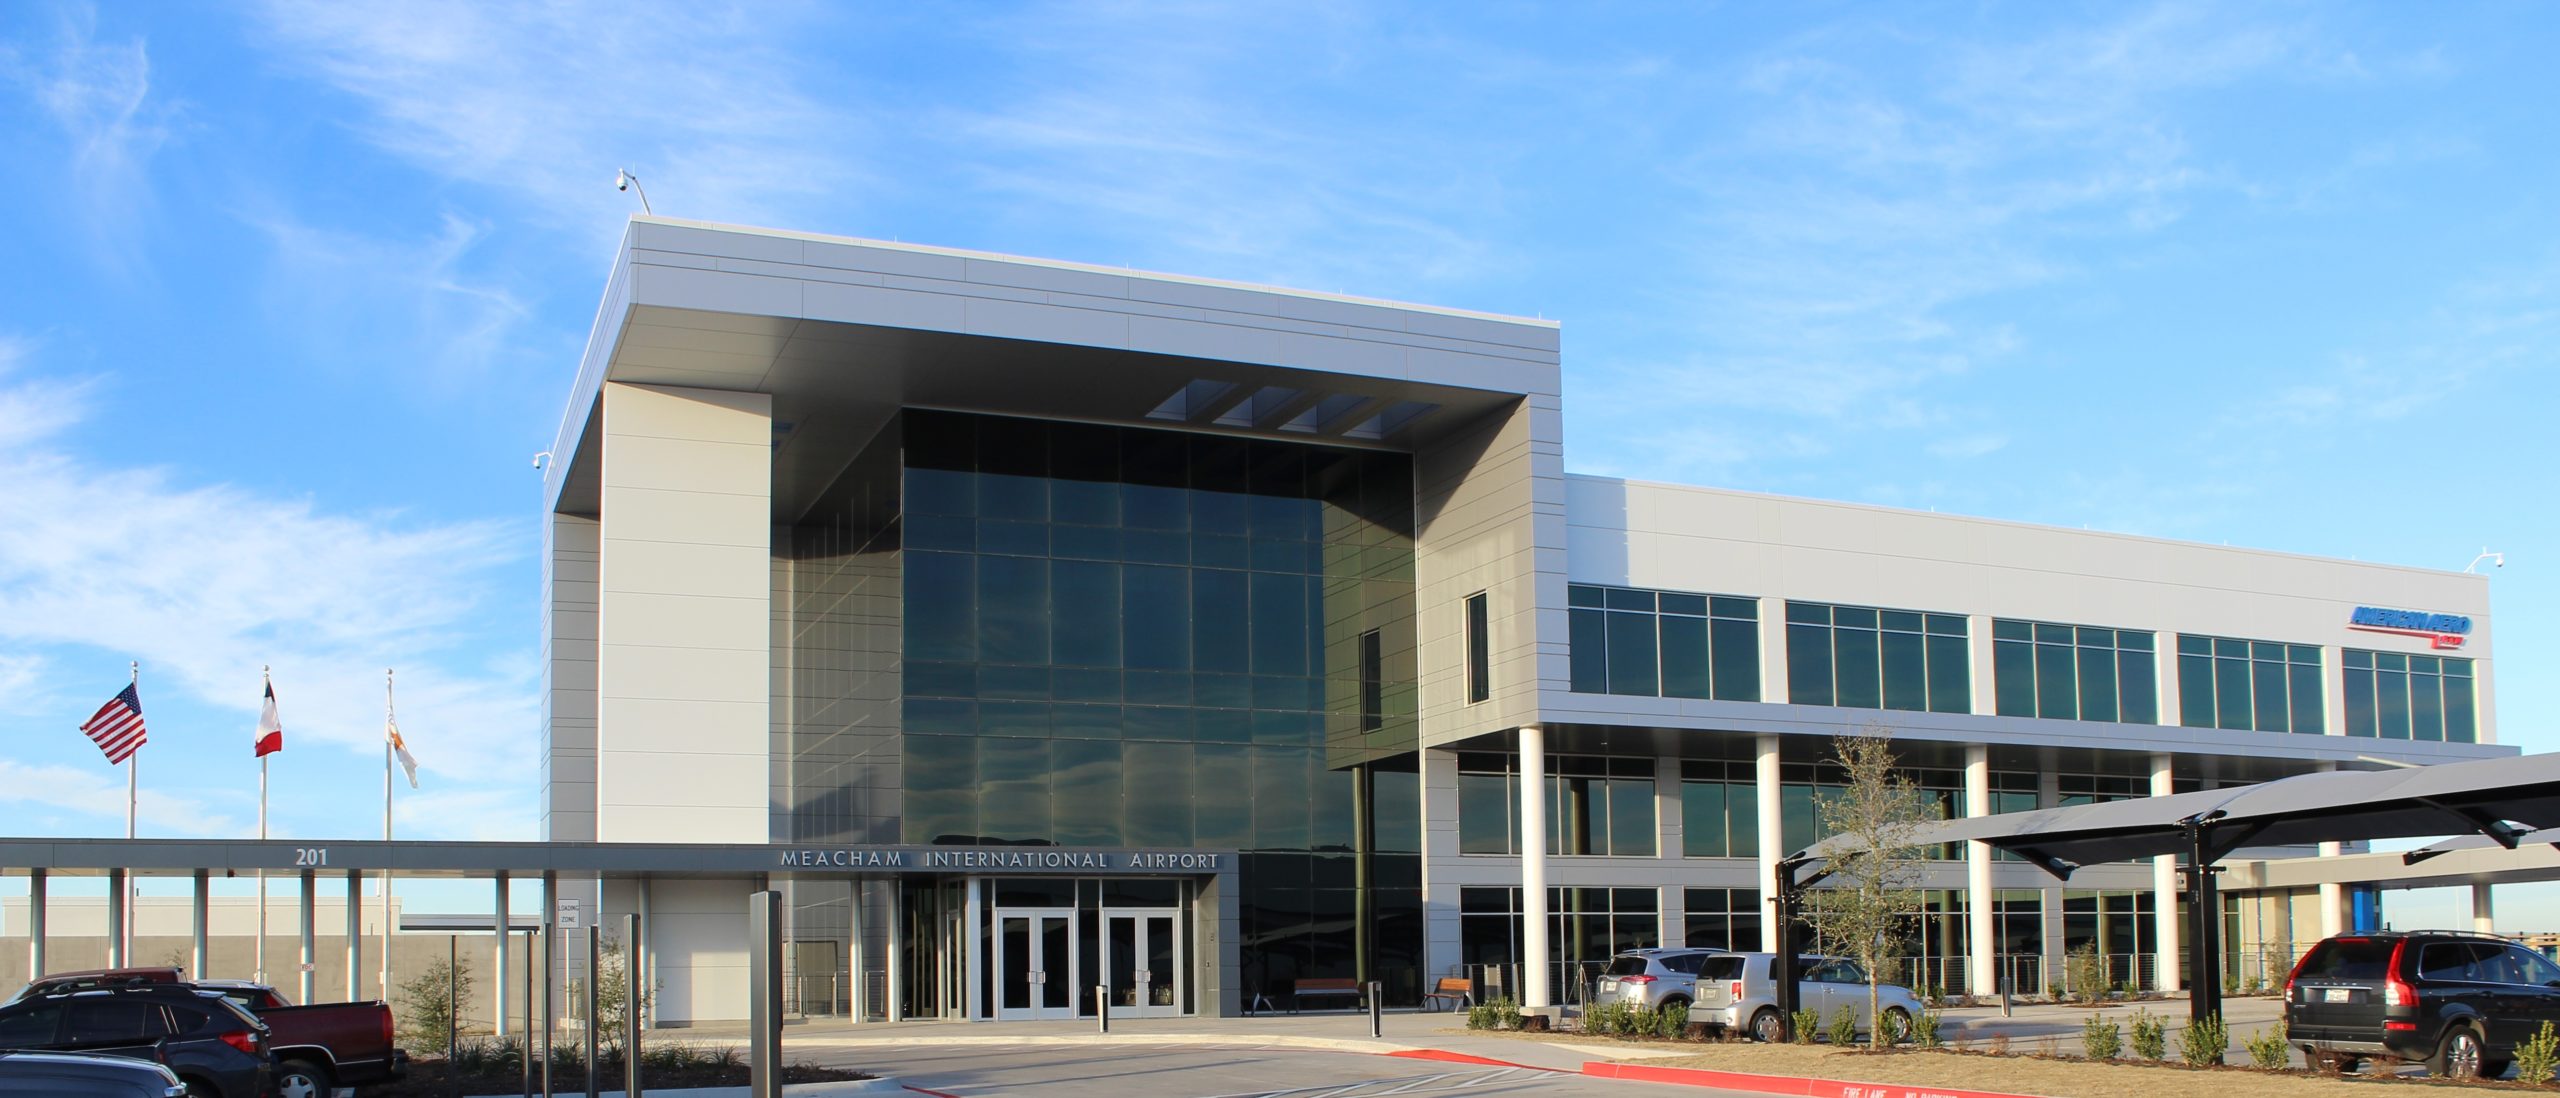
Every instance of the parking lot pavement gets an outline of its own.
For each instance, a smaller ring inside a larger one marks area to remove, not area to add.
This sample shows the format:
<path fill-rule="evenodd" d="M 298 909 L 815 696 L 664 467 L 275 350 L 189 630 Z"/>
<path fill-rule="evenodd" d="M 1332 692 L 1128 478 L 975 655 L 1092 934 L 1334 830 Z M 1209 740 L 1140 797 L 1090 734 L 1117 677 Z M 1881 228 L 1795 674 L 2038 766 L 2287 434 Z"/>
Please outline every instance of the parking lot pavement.
<path fill-rule="evenodd" d="M 890 1075 L 913 1089 L 960 1098 L 1039 1095 L 1060 1098 L 1365 1098 L 1388 1095 L 1534 1096 L 1538 1098 L 1637 1098 L 1644 1095 L 1718 1096 L 1736 1092 L 1610 1081 L 1534 1068 L 1441 1062 L 1365 1053 L 1284 1048 L 1116 1043 L 1106 1044 L 872 1045 L 804 1048 L 796 1058 Z"/>

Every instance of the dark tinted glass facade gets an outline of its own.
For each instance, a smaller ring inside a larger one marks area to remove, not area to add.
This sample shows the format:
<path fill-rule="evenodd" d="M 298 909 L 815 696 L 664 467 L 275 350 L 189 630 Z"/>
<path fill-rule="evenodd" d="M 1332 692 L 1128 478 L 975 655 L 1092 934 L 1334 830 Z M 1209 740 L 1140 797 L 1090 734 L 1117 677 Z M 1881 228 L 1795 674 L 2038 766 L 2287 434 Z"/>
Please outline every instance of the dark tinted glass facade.
<path fill-rule="evenodd" d="M 1964 616 L 1791 601 L 1787 605 L 1789 700 L 1794 704 L 1952 713 L 1970 712 L 1968 622 Z"/>
<path fill-rule="evenodd" d="M 1568 587 L 1571 689 L 1577 692 L 1745 701 L 1760 701 L 1757 599 L 1588 585 Z"/>
<path fill-rule="evenodd" d="M 2319 647 L 2196 635 L 2180 635 L 2177 642 L 2181 724 L 2192 727 L 2318 734 L 2325 732 Z"/>
<path fill-rule="evenodd" d="M 1299 977 L 1355 976 L 1356 819 L 1374 810 L 1378 975 L 1393 987 L 1420 979 L 1419 784 L 1411 764 L 1415 723 L 1411 469 L 1404 455 L 1147 430 L 910 410 L 903 418 L 903 838 L 905 842 L 1214 848 L 1243 850 L 1243 960 L 1248 987 L 1284 988 Z M 1375 764 L 1373 804 L 1363 805 L 1354 767 Z"/>
<path fill-rule="evenodd" d="M 2467 659 L 2347 649 L 2343 654 L 2346 701 L 2347 734 L 2354 736 L 2468 743 L 2477 741 L 2476 708 L 2471 661 Z"/>
<path fill-rule="evenodd" d="M 2002 619 L 1993 621 L 1996 704 L 1999 715 L 2148 724 L 2158 722 L 2155 638 L 2151 632 Z"/>

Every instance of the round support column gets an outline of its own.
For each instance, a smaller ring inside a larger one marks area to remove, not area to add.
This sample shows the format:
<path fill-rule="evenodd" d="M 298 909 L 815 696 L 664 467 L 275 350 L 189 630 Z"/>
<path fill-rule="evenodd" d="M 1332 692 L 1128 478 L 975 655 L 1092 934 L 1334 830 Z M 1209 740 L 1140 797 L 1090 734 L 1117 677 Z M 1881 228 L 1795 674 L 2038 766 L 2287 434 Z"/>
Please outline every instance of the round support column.
<path fill-rule="evenodd" d="M 1544 727 L 1526 724 L 1519 729 L 1522 913 L 1522 1006 L 1533 1009 L 1553 1006 L 1549 974 L 1550 954 L 1548 896 L 1546 879 L 1547 831 L 1545 794 Z"/>

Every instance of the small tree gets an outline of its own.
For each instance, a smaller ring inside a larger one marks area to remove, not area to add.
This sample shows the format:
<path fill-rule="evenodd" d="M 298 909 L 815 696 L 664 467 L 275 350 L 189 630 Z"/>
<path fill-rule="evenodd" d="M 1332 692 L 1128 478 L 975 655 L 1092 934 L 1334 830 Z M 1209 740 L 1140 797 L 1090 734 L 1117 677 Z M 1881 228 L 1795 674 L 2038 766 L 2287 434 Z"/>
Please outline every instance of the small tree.
<path fill-rule="evenodd" d="M 1857 959 L 1867 974 L 1870 1019 L 1880 1019 L 1880 985 L 1897 962 L 1919 904 L 1918 886 L 1925 868 L 1922 828 L 1941 820 L 1939 809 L 1898 766 L 1890 747 L 1890 731 L 1872 724 L 1860 734 L 1835 739 L 1836 764 L 1846 773 L 1847 787 L 1816 802 L 1824 831 L 1847 840 L 1828 860 L 1830 886 L 1813 890 L 1807 895 L 1817 942 L 1824 951 Z M 1870 1045 L 1881 1048 L 1886 1041 L 1885 1026 L 1871 1025 Z"/>
<path fill-rule="evenodd" d="M 446 961 L 435 961 L 417 976 L 400 985 L 396 1031 L 400 1044 L 417 1052 L 441 1052 L 452 1044 L 458 1004 L 470 1002 L 474 983 L 468 958 L 456 958 L 449 967 Z"/>
<path fill-rule="evenodd" d="M 601 1027 L 597 1036 L 602 1047 L 619 1052 L 630 1011 L 636 1007 L 644 1019 L 648 1016 L 656 987 L 643 986 L 634 993 L 628 953 L 616 936 L 606 935 L 600 941 L 596 980 L 596 1016 L 589 1023 Z M 585 991 L 582 981 L 572 980 L 568 991 L 572 1002 L 582 1002 Z"/>

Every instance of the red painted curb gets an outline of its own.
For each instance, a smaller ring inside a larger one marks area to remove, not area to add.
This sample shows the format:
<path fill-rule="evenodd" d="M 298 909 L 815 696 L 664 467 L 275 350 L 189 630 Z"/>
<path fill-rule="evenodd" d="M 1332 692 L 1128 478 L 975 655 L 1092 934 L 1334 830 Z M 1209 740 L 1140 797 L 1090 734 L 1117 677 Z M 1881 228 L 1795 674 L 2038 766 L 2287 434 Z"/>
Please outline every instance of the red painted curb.
<path fill-rule="evenodd" d="M 1864 1083 L 1683 1068 L 1656 1067 L 1629 1063 L 1596 1061 L 1585 1064 L 1584 1073 L 1592 1077 L 1734 1089 L 1799 1098 L 2035 1098 L 2030 1096 L 1909 1084 Z"/>
<path fill-rule="evenodd" d="M 1381 1054 L 1387 1056 L 1486 1066 L 1495 1066 L 1527 1070 L 1549 1070 L 1516 1063 L 1468 1054 L 1436 1049 L 1406 1049 Z"/>

